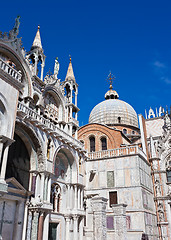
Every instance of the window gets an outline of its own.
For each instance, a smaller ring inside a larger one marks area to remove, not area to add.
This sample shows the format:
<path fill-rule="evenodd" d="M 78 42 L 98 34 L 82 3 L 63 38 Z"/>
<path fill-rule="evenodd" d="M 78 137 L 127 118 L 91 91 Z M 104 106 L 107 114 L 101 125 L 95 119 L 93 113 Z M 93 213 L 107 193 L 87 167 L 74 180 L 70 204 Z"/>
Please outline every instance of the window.
<path fill-rule="evenodd" d="M 127 129 L 123 129 L 123 133 L 126 134 L 127 134 Z"/>
<path fill-rule="evenodd" d="M 167 178 L 167 182 L 171 182 L 171 171 L 169 170 L 166 171 Z"/>
<path fill-rule="evenodd" d="M 133 136 L 135 133 L 135 131 L 132 131 Z"/>
<path fill-rule="evenodd" d="M 95 137 L 90 137 L 90 152 L 95 152 Z"/>
<path fill-rule="evenodd" d="M 117 204 L 117 192 L 115 191 L 113 192 L 109 192 L 109 205 L 111 208 L 113 204 Z"/>
<path fill-rule="evenodd" d="M 102 150 L 107 150 L 107 139 L 104 137 L 102 138 L 101 139 Z"/>
<path fill-rule="evenodd" d="M 110 188 L 114 187 L 114 171 L 107 171 L 107 187 Z"/>
<path fill-rule="evenodd" d="M 121 117 L 118 117 L 118 123 L 121 123 Z"/>

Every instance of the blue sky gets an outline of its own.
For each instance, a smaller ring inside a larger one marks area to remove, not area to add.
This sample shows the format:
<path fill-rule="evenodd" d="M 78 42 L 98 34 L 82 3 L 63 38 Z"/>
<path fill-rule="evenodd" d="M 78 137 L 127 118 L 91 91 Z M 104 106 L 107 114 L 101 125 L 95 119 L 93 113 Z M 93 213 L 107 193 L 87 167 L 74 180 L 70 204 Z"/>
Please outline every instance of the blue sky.
<path fill-rule="evenodd" d="M 9 31 L 13 26 L 17 15 L 21 16 L 20 23 L 20 31 L 19 35 L 22 39 L 24 48 L 29 51 L 39 24 L 42 42 L 46 59 L 45 74 L 49 69 L 53 70 L 54 62 L 57 55 L 60 63 L 60 69 L 58 77 L 64 80 L 69 62 L 69 53 L 72 57 L 72 62 L 76 79 L 79 86 L 78 105 L 80 109 L 79 116 L 80 125 L 88 123 L 88 117 L 93 107 L 100 102 L 104 100 L 104 96 L 109 87 L 106 79 L 110 71 L 115 75 L 116 79 L 113 84 L 114 89 L 118 92 L 120 99 L 125 101 L 132 105 L 138 114 L 144 114 L 145 109 L 160 107 L 170 106 L 171 76 L 171 1 L 146 0 L 140 1 L 123 0 L 117 1 L 95 1 L 65 0 L 57 1 L 11 1 L 5 2 L 1 2 L 0 27 L 0 31 Z"/>

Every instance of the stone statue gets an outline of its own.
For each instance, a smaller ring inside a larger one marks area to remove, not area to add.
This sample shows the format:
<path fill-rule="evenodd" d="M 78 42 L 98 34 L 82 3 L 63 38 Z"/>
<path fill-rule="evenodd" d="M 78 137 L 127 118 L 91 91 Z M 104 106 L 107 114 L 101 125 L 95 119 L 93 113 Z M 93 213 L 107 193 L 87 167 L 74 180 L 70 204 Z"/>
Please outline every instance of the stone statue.
<path fill-rule="evenodd" d="M 58 58 L 57 56 L 55 60 L 54 73 L 55 77 L 57 78 L 57 77 L 59 70 L 59 65 Z"/>
<path fill-rule="evenodd" d="M 19 31 L 19 29 L 20 21 L 19 23 L 20 16 L 16 16 L 18 17 L 15 19 L 15 24 L 13 29 L 15 34 L 18 35 Z"/>

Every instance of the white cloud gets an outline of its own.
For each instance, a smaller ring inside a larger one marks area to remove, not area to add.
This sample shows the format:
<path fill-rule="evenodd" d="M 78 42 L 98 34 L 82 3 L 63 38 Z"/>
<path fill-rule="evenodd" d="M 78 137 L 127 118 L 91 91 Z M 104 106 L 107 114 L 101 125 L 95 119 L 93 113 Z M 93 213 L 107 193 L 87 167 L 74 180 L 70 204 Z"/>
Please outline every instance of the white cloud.
<path fill-rule="evenodd" d="M 171 79 L 167 77 L 161 77 L 161 80 L 165 82 L 167 84 L 171 84 Z"/>
<path fill-rule="evenodd" d="M 163 63 L 159 61 L 155 61 L 153 64 L 155 67 L 160 68 L 166 68 L 166 65 Z"/>

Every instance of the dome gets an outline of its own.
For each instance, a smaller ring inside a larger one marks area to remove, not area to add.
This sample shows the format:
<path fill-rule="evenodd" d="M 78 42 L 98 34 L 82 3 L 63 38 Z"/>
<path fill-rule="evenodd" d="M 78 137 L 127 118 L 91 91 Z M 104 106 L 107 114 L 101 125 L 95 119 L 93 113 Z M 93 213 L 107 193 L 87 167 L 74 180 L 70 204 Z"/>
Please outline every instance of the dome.
<path fill-rule="evenodd" d="M 137 115 L 135 111 L 132 106 L 131 106 L 127 103 L 121 100 L 117 99 L 108 99 L 104 101 L 95 106 L 91 112 L 89 118 L 89 123 L 97 123 L 109 125 L 127 125 L 133 127 L 137 127 L 138 129 L 138 122 Z"/>

